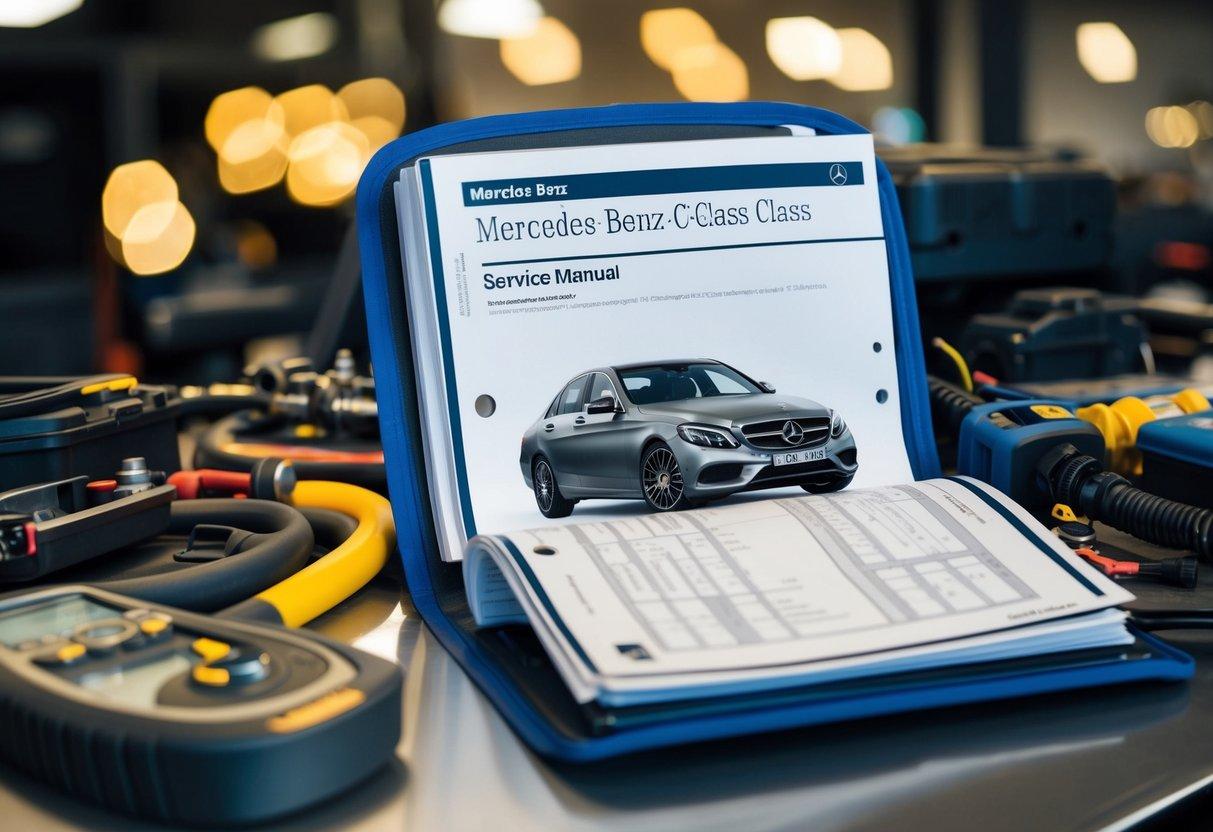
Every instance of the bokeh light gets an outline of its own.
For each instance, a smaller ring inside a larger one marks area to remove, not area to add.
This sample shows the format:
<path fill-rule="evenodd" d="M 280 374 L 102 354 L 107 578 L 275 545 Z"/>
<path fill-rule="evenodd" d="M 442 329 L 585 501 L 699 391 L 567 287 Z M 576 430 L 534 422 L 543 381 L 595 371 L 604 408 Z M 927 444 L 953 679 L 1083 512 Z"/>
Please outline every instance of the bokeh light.
<path fill-rule="evenodd" d="M 439 9 L 437 19 L 439 27 L 451 34 L 495 39 L 526 36 L 532 32 L 544 14 L 542 6 L 535 0 L 445 0 Z"/>
<path fill-rule="evenodd" d="M 837 32 L 828 24 L 814 17 L 803 16 L 771 19 L 767 22 L 765 32 L 766 48 L 771 59 L 778 69 L 790 78 L 799 81 L 823 79 L 839 71 L 842 63 L 842 44 Z"/>
<path fill-rule="evenodd" d="M 102 193 L 102 216 L 105 229 L 119 240 L 123 238 L 136 213 L 146 206 L 157 203 L 175 203 L 178 199 L 178 186 L 174 179 L 159 162 L 152 160 L 142 160 L 117 166 L 109 177 Z"/>
<path fill-rule="evenodd" d="M 1187 108 L 1180 106 L 1160 106 L 1148 110 L 1145 119 L 1145 127 L 1147 134 L 1153 143 L 1164 148 L 1186 148 L 1192 146 L 1197 140 L 1200 134 L 1200 127 L 1196 118 Z"/>
<path fill-rule="evenodd" d="M 893 73 L 892 58 L 887 46 L 874 35 L 863 28 L 847 28 L 837 30 L 842 49 L 842 60 L 838 70 L 827 79 L 838 88 L 848 91 L 876 91 L 890 88 L 893 83 Z"/>
<path fill-rule="evenodd" d="M 925 137 L 925 122 L 919 113 L 912 108 L 885 106 L 876 110 L 872 119 L 872 131 L 878 140 L 891 145 L 898 145 L 923 141 Z"/>
<path fill-rule="evenodd" d="M 746 99 L 749 94 L 748 70 L 740 57 L 725 45 L 717 42 L 680 50 L 676 56 L 672 66 L 672 73 L 675 86 L 681 95 L 692 101 L 734 102 Z"/>
<path fill-rule="evenodd" d="M 522 83 L 532 86 L 560 83 L 575 79 L 581 72 L 581 45 L 577 36 L 563 22 L 553 17 L 544 17 L 532 33 L 521 37 L 501 39 L 500 54 L 503 65 Z"/>
<path fill-rule="evenodd" d="M 367 78 L 347 84 L 338 91 L 337 96 L 344 106 L 350 123 L 366 136 L 372 153 L 400 135 L 406 120 L 406 104 L 404 95 L 397 85 L 385 78 Z"/>
<path fill-rule="evenodd" d="M 1122 83 L 1134 80 L 1137 73 L 1137 56 L 1135 46 L 1117 24 L 1110 22 L 1089 22 L 1080 24 L 1076 31 L 1077 52 L 1080 63 L 1092 78 L 1099 83 Z"/>
<path fill-rule="evenodd" d="M 157 202 L 144 206 L 136 212 L 121 239 L 122 260 L 128 269 L 138 275 L 151 275 L 160 274 L 174 269 L 182 263 L 193 246 L 196 230 L 193 218 L 182 202 Z"/>
<path fill-rule="evenodd" d="M 662 69 L 673 71 L 674 63 L 679 54 L 685 50 L 708 46 L 717 42 L 717 36 L 711 24 L 698 13 L 688 8 L 678 7 L 646 11 L 640 18 L 640 38 L 643 49 L 652 62 Z"/>
<path fill-rule="evenodd" d="M 349 118 L 345 104 L 327 87 L 318 83 L 286 91 L 273 100 L 282 108 L 286 138 L 290 140 L 315 127 L 336 121 L 344 121 Z"/>
<path fill-rule="evenodd" d="M 288 151 L 289 164 L 286 177 L 287 190 L 292 199 L 302 204 L 321 207 L 335 205 L 352 195 L 362 171 L 371 156 L 367 136 L 347 122 L 334 121 L 308 129 L 293 139 Z"/>

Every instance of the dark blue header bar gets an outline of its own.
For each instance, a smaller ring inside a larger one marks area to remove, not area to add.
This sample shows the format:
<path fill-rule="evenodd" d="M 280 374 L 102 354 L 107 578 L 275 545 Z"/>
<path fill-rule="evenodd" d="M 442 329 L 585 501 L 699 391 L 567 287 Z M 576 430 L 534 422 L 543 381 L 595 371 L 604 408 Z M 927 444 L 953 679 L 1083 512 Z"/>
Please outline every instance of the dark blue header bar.
<path fill-rule="evenodd" d="M 462 183 L 464 206 L 479 206 L 607 198 L 616 197 L 749 189 L 862 185 L 864 181 L 861 161 L 817 162 L 704 167 L 631 171 L 477 181 Z"/>

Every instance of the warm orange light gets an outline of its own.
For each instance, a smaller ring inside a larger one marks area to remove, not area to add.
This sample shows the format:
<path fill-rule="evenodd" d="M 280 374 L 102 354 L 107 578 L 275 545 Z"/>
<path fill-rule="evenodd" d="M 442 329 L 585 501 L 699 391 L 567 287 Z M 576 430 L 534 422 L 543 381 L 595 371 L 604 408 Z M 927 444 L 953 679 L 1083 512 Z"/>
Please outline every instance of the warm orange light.
<path fill-rule="evenodd" d="M 366 135 L 372 153 L 383 145 L 399 136 L 406 119 L 406 103 L 402 90 L 386 78 L 369 78 L 350 83 L 340 89 L 337 96 L 345 107 L 350 123 Z"/>
<path fill-rule="evenodd" d="M 161 202 L 175 203 L 178 198 L 178 189 L 175 180 L 161 164 L 153 160 L 142 160 L 118 166 L 109 177 L 102 193 L 102 213 L 104 226 L 115 238 L 122 239 L 136 212 L 149 204 Z"/>
<path fill-rule="evenodd" d="M 219 154 L 229 136 L 242 125 L 251 121 L 261 121 L 271 117 L 281 125 L 283 118 L 281 109 L 275 107 L 273 98 L 266 90 L 256 87 L 246 87 L 221 94 L 213 100 L 206 113 L 204 125 L 206 139 L 212 148 Z M 271 111 L 276 111 L 276 116 L 271 116 Z"/>
<path fill-rule="evenodd" d="M 284 127 L 287 136 L 290 140 L 313 128 L 330 122 L 347 120 L 349 116 L 345 103 L 326 86 L 315 84 L 294 89 L 277 96 L 274 100 L 282 109 L 284 117 Z"/>
<path fill-rule="evenodd" d="M 748 72 L 745 64 L 740 57 L 725 45 L 718 42 L 681 50 L 676 57 L 672 66 L 672 73 L 675 86 L 684 97 L 692 101 L 708 101 L 727 102 L 744 100 L 749 96 Z"/>
<path fill-rule="evenodd" d="M 1146 131 L 1150 139 L 1157 145 L 1164 148 L 1186 148 L 1192 146 L 1200 136 L 1200 126 L 1195 115 L 1185 107 L 1177 106 L 1154 107 L 1147 112 L 1145 120 Z"/>
<path fill-rule="evenodd" d="M 576 35 L 560 20 L 549 16 L 540 20 L 531 33 L 521 37 L 501 39 L 500 44 L 500 56 L 505 67 L 522 83 L 533 86 L 565 82 L 577 78 L 581 70 L 581 44 Z"/>
<path fill-rule="evenodd" d="M 662 69 L 672 71 L 675 60 L 682 51 L 716 43 L 717 37 L 712 25 L 698 13 L 688 8 L 678 7 L 646 11 L 640 18 L 640 36 L 642 47 L 652 62 Z"/>
<path fill-rule="evenodd" d="M 313 206 L 329 206 L 341 202 L 353 193 L 362 171 L 370 157 L 370 147 L 366 135 L 348 123 L 335 121 L 314 127 L 295 137 L 288 151 L 289 165 L 286 178 L 287 189 L 291 197 L 302 204 Z"/>
<path fill-rule="evenodd" d="M 193 245 L 196 231 L 194 220 L 183 204 L 175 200 L 152 203 L 141 208 L 134 214 L 121 241 L 122 260 L 128 269 L 138 275 L 154 275 L 172 270 L 183 262 Z"/>
<path fill-rule="evenodd" d="M 773 63 L 786 75 L 794 80 L 802 81 L 826 78 L 840 69 L 842 60 L 842 48 L 839 36 L 829 24 L 810 16 L 773 18 L 767 22 L 765 33 L 766 48 Z"/>
<path fill-rule="evenodd" d="M 238 260 L 252 270 L 264 269 L 274 264 L 277 259 L 277 243 L 271 232 L 261 223 L 247 219 L 239 224 L 236 234 L 236 249 Z"/>
<path fill-rule="evenodd" d="M 893 68 L 891 55 L 884 43 L 871 33 L 861 28 L 837 29 L 842 49 L 842 60 L 837 72 L 827 78 L 830 82 L 841 89 L 849 91 L 871 91 L 889 89 L 893 82 Z"/>
<path fill-rule="evenodd" d="M 1125 33 L 1113 22 L 1090 22 L 1080 24 L 1076 30 L 1076 42 L 1078 58 L 1081 64 L 1094 80 L 1101 83 L 1122 83 L 1134 80 L 1137 73 L 1137 55 L 1134 45 Z"/>

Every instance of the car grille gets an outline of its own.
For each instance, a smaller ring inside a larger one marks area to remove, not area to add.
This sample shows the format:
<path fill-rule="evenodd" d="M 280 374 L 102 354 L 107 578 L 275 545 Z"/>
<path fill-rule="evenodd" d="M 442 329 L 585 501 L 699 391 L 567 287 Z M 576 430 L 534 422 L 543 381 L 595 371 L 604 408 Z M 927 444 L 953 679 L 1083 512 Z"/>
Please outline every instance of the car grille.
<path fill-rule="evenodd" d="M 767 449 L 783 449 L 808 447 L 820 444 L 828 439 L 830 428 L 830 421 L 828 417 L 817 417 L 813 418 L 781 419 L 748 424 L 741 427 L 742 434 L 751 446 Z M 784 438 L 783 429 L 789 420 L 795 422 L 803 432 L 803 437 L 800 442 L 790 443 Z"/>

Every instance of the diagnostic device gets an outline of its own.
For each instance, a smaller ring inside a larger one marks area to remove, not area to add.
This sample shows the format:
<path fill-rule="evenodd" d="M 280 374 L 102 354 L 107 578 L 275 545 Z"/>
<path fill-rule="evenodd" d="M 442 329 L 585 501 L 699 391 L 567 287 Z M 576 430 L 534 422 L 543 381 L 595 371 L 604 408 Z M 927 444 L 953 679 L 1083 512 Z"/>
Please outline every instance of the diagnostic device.
<path fill-rule="evenodd" d="M 67 585 L 0 597 L 0 753 L 12 764 L 71 793 L 117 810 L 166 822 L 196 825 L 255 823 L 279 816 L 325 799 L 368 777 L 392 758 L 400 730 L 400 672 L 395 664 L 310 634 L 155 605 L 83 585 Z"/>
<path fill-rule="evenodd" d="M 175 493 L 173 485 L 147 483 L 145 487 L 135 488 L 116 479 L 90 481 L 87 476 L 78 476 L 47 483 L 31 485 L 0 493 L 0 583 L 32 580 L 161 533 L 169 526 L 171 506 Z"/>

